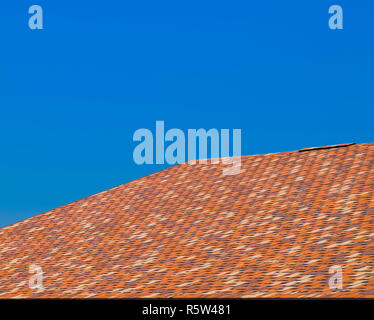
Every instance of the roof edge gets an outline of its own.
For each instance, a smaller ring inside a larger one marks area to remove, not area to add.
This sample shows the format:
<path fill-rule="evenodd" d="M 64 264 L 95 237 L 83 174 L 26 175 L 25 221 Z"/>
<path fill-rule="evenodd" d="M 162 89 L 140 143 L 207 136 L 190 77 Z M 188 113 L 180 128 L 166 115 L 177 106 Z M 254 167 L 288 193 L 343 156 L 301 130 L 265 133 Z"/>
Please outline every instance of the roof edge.
<path fill-rule="evenodd" d="M 325 146 L 318 147 L 314 147 L 304 148 L 297 151 L 299 152 L 303 152 L 315 150 L 331 149 L 336 148 L 346 147 L 354 145 L 356 145 L 356 143 L 348 143 L 344 144 L 341 144 Z"/>

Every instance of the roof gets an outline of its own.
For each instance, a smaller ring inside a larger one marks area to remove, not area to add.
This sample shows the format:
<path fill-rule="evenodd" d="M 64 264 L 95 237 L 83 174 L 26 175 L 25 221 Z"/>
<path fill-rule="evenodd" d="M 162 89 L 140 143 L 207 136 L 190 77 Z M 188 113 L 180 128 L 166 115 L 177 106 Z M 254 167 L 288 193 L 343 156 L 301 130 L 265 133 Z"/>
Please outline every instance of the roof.
<path fill-rule="evenodd" d="M 296 151 L 242 157 L 242 169 L 239 175 L 222 175 L 222 164 L 180 164 L 0 229 L 0 298 L 23 297 L 60 298 L 204 297 L 208 298 L 231 297 L 374 297 L 374 143 L 368 143 L 300 152 Z M 42 267 L 44 291 L 29 288 L 30 268 L 32 264 Z M 328 273 L 332 266 L 341 266 L 343 274 L 343 289 L 330 289 L 328 284 L 332 274 Z"/>

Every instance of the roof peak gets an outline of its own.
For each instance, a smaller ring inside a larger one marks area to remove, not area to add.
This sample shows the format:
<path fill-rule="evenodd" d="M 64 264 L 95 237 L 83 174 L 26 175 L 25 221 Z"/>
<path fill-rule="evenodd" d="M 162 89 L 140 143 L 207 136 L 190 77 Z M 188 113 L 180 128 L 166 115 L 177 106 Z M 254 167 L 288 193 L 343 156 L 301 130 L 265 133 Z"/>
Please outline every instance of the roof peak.
<path fill-rule="evenodd" d="M 317 150 L 327 149 L 338 148 L 351 146 L 357 144 L 355 143 L 348 143 L 344 144 L 330 145 L 326 146 L 314 147 L 304 148 L 297 151 L 302 152 Z"/>

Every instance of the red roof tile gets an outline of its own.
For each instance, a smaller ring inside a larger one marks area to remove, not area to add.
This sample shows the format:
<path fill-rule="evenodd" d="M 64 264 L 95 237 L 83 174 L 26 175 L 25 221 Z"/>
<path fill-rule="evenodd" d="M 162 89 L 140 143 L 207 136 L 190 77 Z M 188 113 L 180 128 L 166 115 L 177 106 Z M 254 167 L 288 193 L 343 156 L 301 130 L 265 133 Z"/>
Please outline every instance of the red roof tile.
<path fill-rule="evenodd" d="M 0 229 L 0 298 L 17 297 L 79 298 L 92 297 L 110 298 L 131 297 L 374 297 L 374 143 L 335 148 L 242 157 L 241 174 L 223 176 L 221 164 L 178 165 Z M 42 267 L 44 292 L 29 289 L 29 266 L 35 264 Z M 330 266 L 341 265 L 343 272 L 343 290 L 329 289 Z"/>

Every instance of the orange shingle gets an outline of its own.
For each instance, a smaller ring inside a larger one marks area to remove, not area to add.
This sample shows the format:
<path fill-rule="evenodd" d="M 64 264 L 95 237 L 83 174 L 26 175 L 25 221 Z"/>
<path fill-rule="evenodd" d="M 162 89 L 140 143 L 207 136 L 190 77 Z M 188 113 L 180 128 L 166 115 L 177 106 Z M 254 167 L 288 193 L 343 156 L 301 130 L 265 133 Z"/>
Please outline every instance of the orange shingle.
<path fill-rule="evenodd" d="M 67 298 L 180 297 L 374 297 L 374 143 L 326 149 L 309 150 L 243 157 L 241 174 L 229 176 L 222 175 L 222 164 L 178 165 L 0 229 L 0 298 L 19 297 Z M 37 292 L 29 288 L 29 267 L 32 263 L 42 267 L 44 292 Z M 343 271 L 343 290 L 329 289 L 329 267 L 340 265 Z"/>

